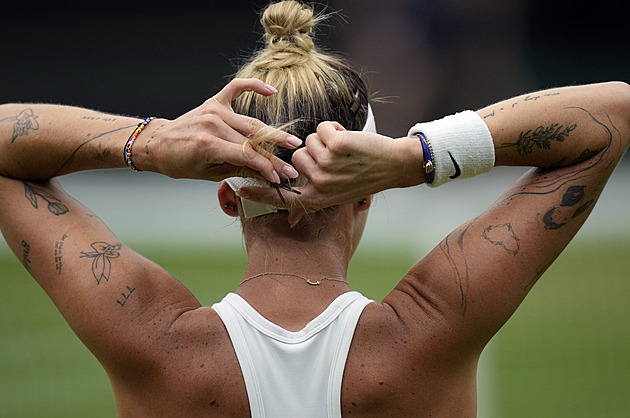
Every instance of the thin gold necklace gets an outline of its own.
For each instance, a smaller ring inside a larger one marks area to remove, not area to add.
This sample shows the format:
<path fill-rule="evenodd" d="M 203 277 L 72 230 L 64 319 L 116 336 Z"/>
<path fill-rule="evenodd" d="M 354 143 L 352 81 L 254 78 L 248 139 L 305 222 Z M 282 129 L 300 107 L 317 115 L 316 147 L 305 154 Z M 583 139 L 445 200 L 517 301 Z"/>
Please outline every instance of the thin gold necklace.
<path fill-rule="evenodd" d="M 260 273 L 249 277 L 244 279 L 240 282 L 239 286 L 246 282 L 259 277 L 272 275 L 283 276 L 295 277 L 303 279 L 307 284 L 315 286 L 316 285 L 320 285 L 323 280 L 336 281 L 346 283 L 346 281 L 344 278 L 336 277 L 323 277 L 317 281 L 313 281 L 306 277 L 302 276 L 298 274 L 287 273 L 273 272 L 263 272 L 265 273 Z"/>

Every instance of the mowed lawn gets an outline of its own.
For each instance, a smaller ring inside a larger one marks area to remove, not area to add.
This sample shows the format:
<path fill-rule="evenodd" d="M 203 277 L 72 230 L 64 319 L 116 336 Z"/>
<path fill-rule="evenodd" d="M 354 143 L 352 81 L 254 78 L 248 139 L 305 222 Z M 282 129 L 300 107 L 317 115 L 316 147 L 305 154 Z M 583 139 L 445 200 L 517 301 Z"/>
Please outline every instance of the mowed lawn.
<path fill-rule="evenodd" d="M 482 398 L 492 400 L 491 411 L 498 417 L 625 417 L 630 413 L 630 241 L 617 247 L 606 244 L 604 238 L 599 242 L 577 242 L 568 249 L 543 277 L 514 316 L 493 340 L 487 361 L 483 363 L 485 377 Z M 96 361 L 70 330 L 47 297 L 12 254 L 0 251 L 0 411 L 0 417 L 115 417 L 113 396 L 106 376 Z M 192 290 L 204 304 L 211 304 L 233 289 L 242 273 L 244 259 L 243 250 L 195 249 L 186 248 L 163 250 L 146 248 L 139 251 L 169 270 Z M 351 266 L 350 283 L 369 297 L 380 300 L 415 262 L 412 255 L 366 249 L 360 251 Z"/>

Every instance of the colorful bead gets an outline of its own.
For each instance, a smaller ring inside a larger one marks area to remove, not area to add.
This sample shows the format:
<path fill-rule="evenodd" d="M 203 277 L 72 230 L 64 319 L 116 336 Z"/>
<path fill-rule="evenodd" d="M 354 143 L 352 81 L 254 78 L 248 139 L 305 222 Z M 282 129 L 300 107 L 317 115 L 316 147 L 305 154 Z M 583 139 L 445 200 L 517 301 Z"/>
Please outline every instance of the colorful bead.
<path fill-rule="evenodd" d="M 131 159 L 132 152 L 131 151 L 133 144 L 138 136 L 146 126 L 150 122 L 156 117 L 148 117 L 143 122 L 139 123 L 137 127 L 127 141 L 124 147 L 124 151 L 123 156 L 125 162 L 128 167 L 134 171 L 140 172 L 141 170 L 137 169 L 134 165 Z"/>

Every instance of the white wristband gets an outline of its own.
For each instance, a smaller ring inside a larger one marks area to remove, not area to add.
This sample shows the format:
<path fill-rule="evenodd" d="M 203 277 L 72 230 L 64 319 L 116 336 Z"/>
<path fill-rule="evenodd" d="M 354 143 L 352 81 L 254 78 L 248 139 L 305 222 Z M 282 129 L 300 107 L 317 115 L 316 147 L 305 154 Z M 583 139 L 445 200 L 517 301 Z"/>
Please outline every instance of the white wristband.
<path fill-rule="evenodd" d="M 482 118 L 473 111 L 468 110 L 430 122 L 416 124 L 409 130 L 408 137 L 422 133 L 430 144 L 432 152 L 434 170 L 434 181 L 429 186 L 436 187 L 456 179 L 472 177 L 489 171 L 494 167 L 495 159 L 494 146 L 490 131 Z"/>

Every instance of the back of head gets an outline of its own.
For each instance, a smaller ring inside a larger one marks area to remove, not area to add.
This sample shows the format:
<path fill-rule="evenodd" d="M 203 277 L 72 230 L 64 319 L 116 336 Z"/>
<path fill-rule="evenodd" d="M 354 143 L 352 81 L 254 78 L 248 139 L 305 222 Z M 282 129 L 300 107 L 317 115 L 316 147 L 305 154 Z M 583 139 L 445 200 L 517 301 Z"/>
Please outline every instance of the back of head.
<path fill-rule="evenodd" d="M 329 120 L 338 122 L 348 130 L 361 130 L 366 122 L 368 111 L 368 95 L 367 86 L 358 73 L 341 59 L 331 54 L 320 51 L 315 45 L 313 37 L 315 26 L 326 17 L 315 14 L 312 8 L 296 1 L 283 1 L 269 5 L 264 11 L 261 20 L 265 33 L 265 47 L 254 55 L 250 61 L 237 72 L 236 77 L 247 78 L 258 78 L 278 89 L 278 93 L 270 97 L 264 97 L 250 93 L 243 94 L 234 104 L 234 111 L 254 117 L 272 126 L 288 125 L 285 130 L 303 139 L 315 131 L 318 123 Z M 288 162 L 291 154 L 278 149 L 277 154 Z"/>
<path fill-rule="evenodd" d="M 275 87 L 279 92 L 269 97 L 265 97 L 249 92 L 240 96 L 233 105 L 235 111 L 258 119 L 271 126 L 281 127 L 285 131 L 303 139 L 315 132 L 318 124 L 324 121 L 336 121 L 349 130 L 361 130 L 365 125 L 368 115 L 368 93 L 366 84 L 357 71 L 333 54 L 320 51 L 313 40 L 315 26 L 326 18 L 315 13 L 311 7 L 296 1 L 283 1 L 268 5 L 262 15 L 261 22 L 265 32 L 265 46 L 255 54 L 235 75 L 240 78 L 257 78 Z M 244 231 L 251 230 L 250 226 L 255 225 L 256 233 L 264 233 L 259 227 L 272 227 L 274 220 L 286 225 L 281 212 L 243 220 Z M 310 220 L 329 219 L 336 209 L 330 208 L 311 215 Z M 249 142 L 254 148 L 268 150 L 273 147 L 264 143 L 264 138 L 253 137 Z M 290 163 L 293 151 L 277 148 L 272 151 L 285 161 Z"/>

